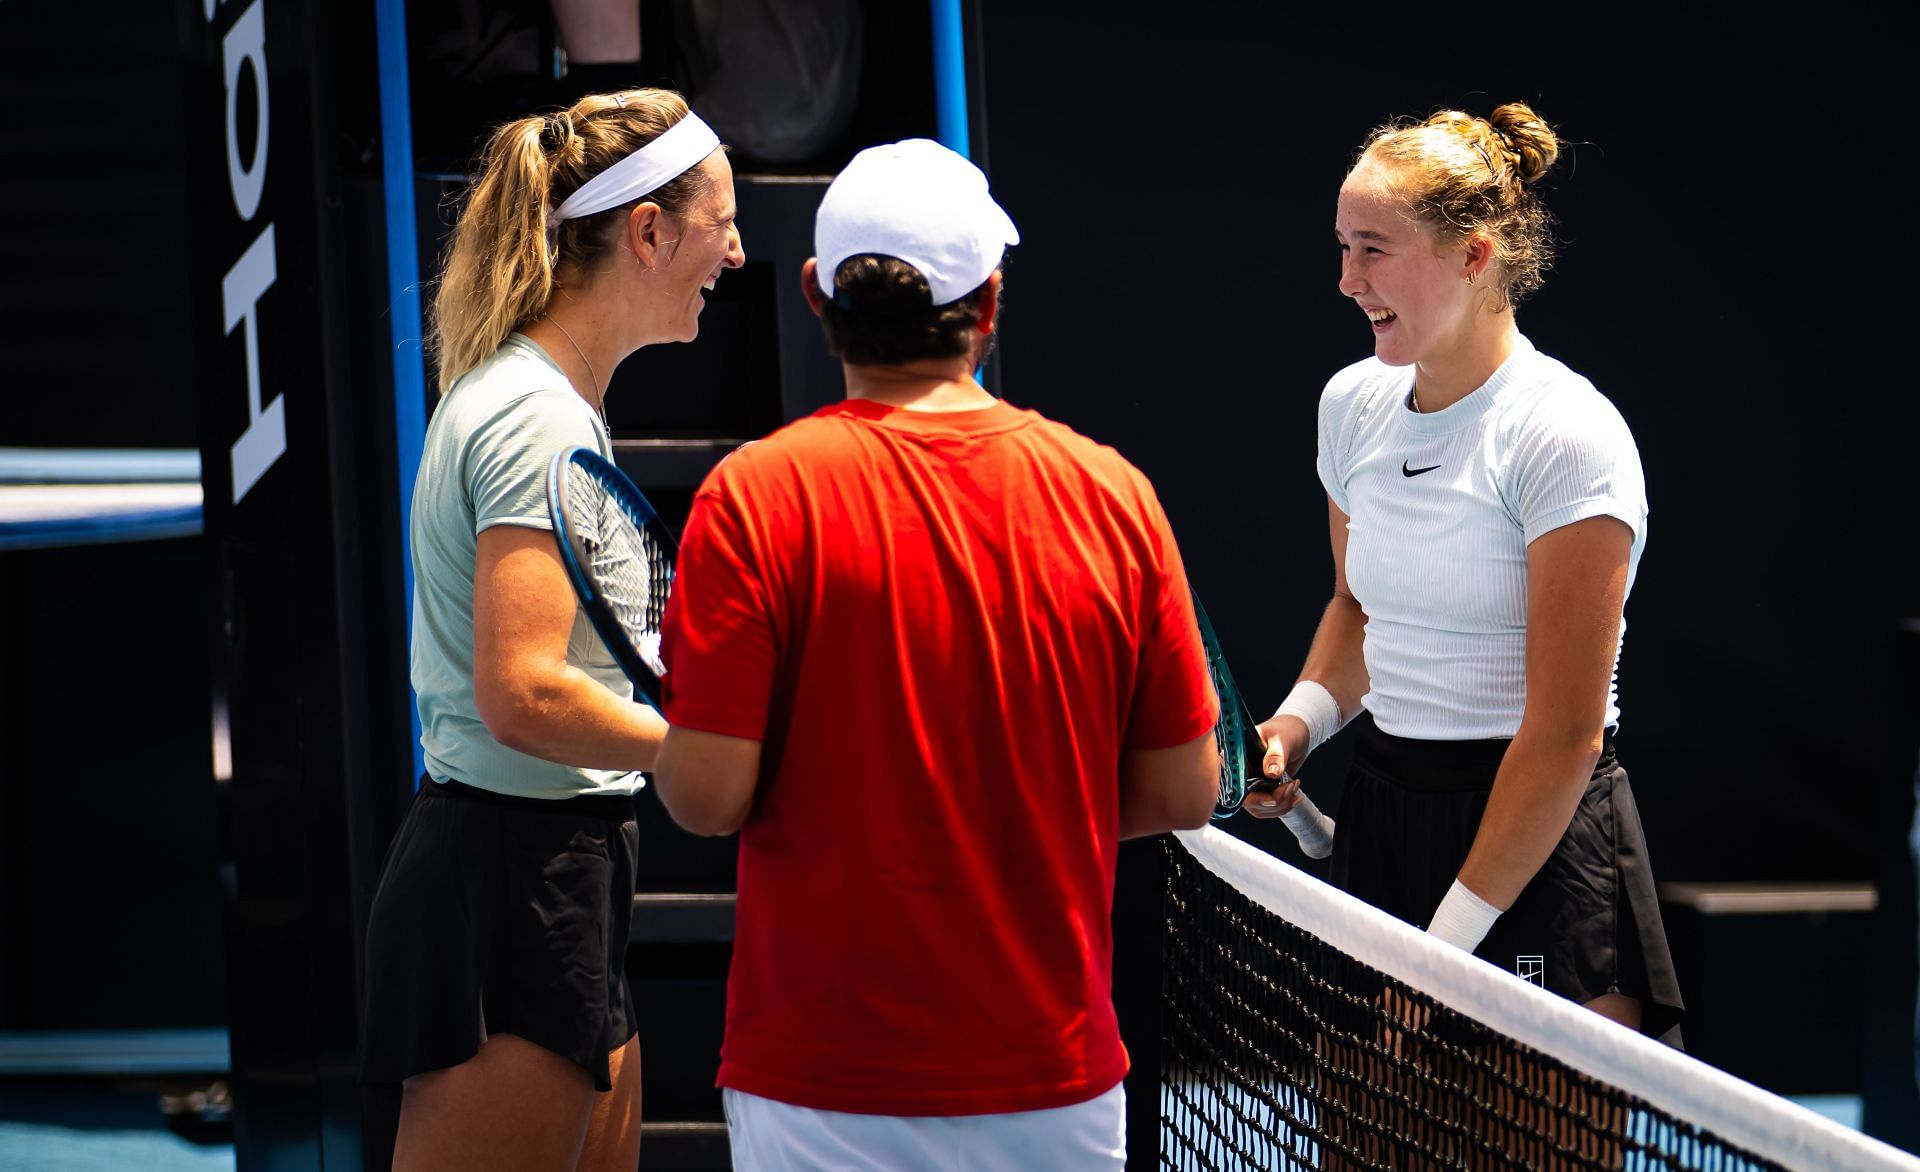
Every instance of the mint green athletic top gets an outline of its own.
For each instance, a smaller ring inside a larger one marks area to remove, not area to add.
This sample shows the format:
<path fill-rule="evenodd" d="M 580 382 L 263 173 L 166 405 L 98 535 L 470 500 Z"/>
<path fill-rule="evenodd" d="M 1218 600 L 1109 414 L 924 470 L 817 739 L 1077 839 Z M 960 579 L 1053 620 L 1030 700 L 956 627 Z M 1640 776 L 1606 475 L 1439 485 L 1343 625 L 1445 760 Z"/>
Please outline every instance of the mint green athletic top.
<path fill-rule="evenodd" d="M 591 793 L 633 793 L 644 783 L 641 773 L 579 768 L 522 754 L 495 741 L 478 714 L 474 693 L 473 598 L 478 533 L 501 523 L 551 530 L 545 491 L 548 467 L 556 452 L 580 444 L 611 458 L 611 443 L 600 420 L 549 355 L 531 340 L 515 332 L 491 356 L 446 391 L 427 429 L 409 520 L 414 581 L 410 676 L 417 699 L 427 774 L 504 794 L 555 799 Z M 566 660 L 626 699 L 633 695 L 630 685 L 577 605 Z"/>

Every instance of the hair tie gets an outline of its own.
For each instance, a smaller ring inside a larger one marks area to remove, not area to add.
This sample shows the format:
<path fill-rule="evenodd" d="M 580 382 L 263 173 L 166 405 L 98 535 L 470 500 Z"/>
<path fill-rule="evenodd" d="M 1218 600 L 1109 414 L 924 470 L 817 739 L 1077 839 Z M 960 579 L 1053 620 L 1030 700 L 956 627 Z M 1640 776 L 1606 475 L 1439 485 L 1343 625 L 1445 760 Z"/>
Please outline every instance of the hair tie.
<path fill-rule="evenodd" d="M 551 155 L 562 146 L 563 113 L 543 115 L 542 126 L 539 137 L 543 152 Z"/>

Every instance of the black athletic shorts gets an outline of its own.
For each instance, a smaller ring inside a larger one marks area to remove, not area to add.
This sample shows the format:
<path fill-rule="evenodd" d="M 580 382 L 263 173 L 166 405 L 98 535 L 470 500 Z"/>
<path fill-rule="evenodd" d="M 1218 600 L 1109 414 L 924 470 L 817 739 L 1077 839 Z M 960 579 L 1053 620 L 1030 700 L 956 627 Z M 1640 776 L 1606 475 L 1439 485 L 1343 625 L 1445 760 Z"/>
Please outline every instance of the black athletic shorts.
<path fill-rule="evenodd" d="M 1556 850 L 1476 950 L 1477 956 L 1580 1004 L 1615 991 L 1642 1002 L 1643 1032 L 1678 1046 L 1683 1006 L 1662 922 L 1640 821 L 1625 772 L 1616 761 L 1610 732 L 1580 805 Z M 1365 713 L 1356 721 L 1357 743 L 1337 818 L 1330 877 L 1341 889 L 1423 929 L 1458 875 L 1473 841 L 1509 740 L 1427 741 L 1387 735 Z"/>
<path fill-rule="evenodd" d="M 558 800 L 512 797 L 460 784 L 424 780 L 391 846 L 370 911 L 361 1042 L 361 1081 L 386 1084 L 465 1062 L 494 1034 L 512 1034 L 545 1047 L 587 1070 L 600 1092 L 611 1088 L 608 1056 L 637 1032 L 624 967 L 631 917 L 638 838 L 630 796 L 590 795 Z"/>

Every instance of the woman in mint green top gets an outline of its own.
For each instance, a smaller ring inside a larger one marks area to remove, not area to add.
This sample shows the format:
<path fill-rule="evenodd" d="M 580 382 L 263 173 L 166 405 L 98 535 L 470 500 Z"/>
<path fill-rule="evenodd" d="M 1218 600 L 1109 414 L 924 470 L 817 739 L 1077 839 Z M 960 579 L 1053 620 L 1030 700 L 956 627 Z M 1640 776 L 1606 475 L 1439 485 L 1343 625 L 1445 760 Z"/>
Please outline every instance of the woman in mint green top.
<path fill-rule="evenodd" d="M 440 368 L 441 400 L 428 429 L 410 517 L 415 579 L 412 659 L 427 777 L 391 848 L 369 918 L 361 1055 L 363 1081 L 404 1085 L 394 1168 L 519 1166 L 633 1169 L 639 1141 L 639 1054 L 624 964 L 637 841 L 631 805 L 666 727 L 633 693 L 577 606 L 551 534 L 545 501 L 545 471 L 556 452 L 580 444 L 612 457 L 603 399 L 614 367 L 642 345 L 695 338 L 705 294 L 724 271 L 743 263 L 730 167 L 714 133 L 672 91 L 645 89 L 585 97 L 563 112 L 515 120 L 495 132 L 448 252 L 435 301 L 430 342 Z"/>

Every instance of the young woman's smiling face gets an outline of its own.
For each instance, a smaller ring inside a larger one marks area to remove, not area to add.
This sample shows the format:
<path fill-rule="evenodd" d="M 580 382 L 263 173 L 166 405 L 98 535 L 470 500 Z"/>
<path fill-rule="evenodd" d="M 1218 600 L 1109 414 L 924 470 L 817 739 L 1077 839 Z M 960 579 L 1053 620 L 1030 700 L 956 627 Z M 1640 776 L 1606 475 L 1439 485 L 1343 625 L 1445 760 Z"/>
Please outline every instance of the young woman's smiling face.
<path fill-rule="evenodd" d="M 1471 267 L 1467 246 L 1448 247 L 1434 231 L 1417 220 L 1407 202 L 1382 181 L 1379 172 L 1364 165 L 1349 176 L 1338 197 L 1335 230 L 1342 256 L 1339 290 L 1365 312 L 1376 341 L 1376 356 L 1391 367 L 1430 361 L 1460 347 L 1471 327 L 1476 290 L 1466 279 Z"/>

